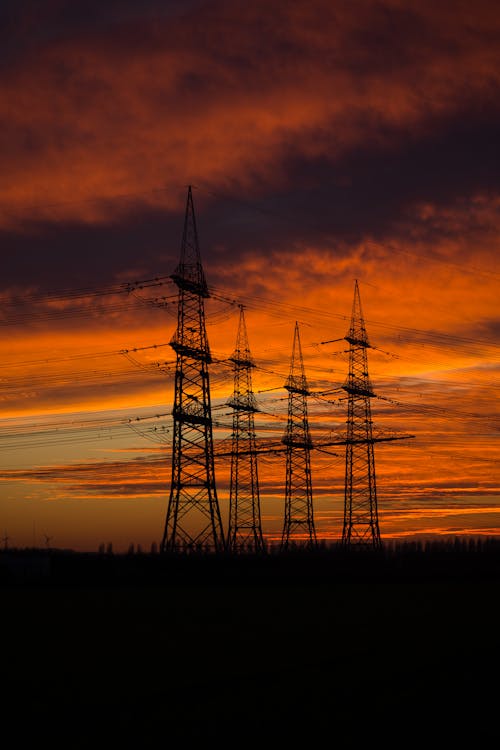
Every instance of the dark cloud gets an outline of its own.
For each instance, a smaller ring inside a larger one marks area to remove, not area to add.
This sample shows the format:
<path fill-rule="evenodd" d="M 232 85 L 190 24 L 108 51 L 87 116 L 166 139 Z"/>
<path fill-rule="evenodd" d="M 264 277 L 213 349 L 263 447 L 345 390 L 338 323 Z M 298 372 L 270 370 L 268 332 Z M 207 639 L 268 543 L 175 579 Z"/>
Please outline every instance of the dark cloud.
<path fill-rule="evenodd" d="M 203 0 L 144 0 L 140 3 L 130 0 L 108 0 L 104 3 L 93 0 L 22 0 L 2 0 L 0 7 L 0 23 L 1 57 L 5 62 L 20 61 L 27 53 L 38 54 L 46 45 L 72 38 L 91 37 L 94 41 L 97 36 L 104 35 L 111 38 L 125 34 L 129 42 L 138 41 L 142 44 L 151 42 L 152 31 L 159 22 L 170 22 L 196 10 L 204 4 Z M 147 29 L 150 33 L 144 38 Z M 127 40 L 121 36 L 121 41 Z"/>
<path fill-rule="evenodd" d="M 79 463 L 67 465 L 63 464 L 50 466 L 45 468 L 37 467 L 26 470 L 3 470 L 2 477 L 22 481 L 26 480 L 71 482 L 76 481 L 84 483 L 92 483 L 99 479 L 106 478 L 110 483 L 112 479 L 116 481 L 122 479 L 125 475 L 133 481 L 138 476 L 142 476 L 145 469 L 155 472 L 159 471 L 163 474 L 166 470 L 164 457 L 158 457 L 153 454 L 133 459 L 127 458 L 122 461 L 115 461 Z"/>
<path fill-rule="evenodd" d="M 431 221 L 426 225 L 415 212 L 419 205 L 426 202 L 442 207 L 454 206 L 461 199 L 472 198 L 477 194 L 496 195 L 500 188 L 500 176 L 496 166 L 500 159 L 500 109 L 493 107 L 487 115 L 472 108 L 444 121 L 435 120 L 434 127 L 420 137 L 406 130 L 389 129 L 381 123 L 373 123 L 367 142 L 335 159 L 325 156 L 312 159 L 305 158 L 299 145 L 290 144 L 283 158 L 283 170 L 286 175 L 285 184 L 291 186 L 268 196 L 264 205 L 271 209 L 266 229 L 272 224 L 271 215 L 275 215 L 279 223 L 275 231 L 279 232 L 285 220 L 291 236 L 310 242 L 321 242 L 325 237 L 355 243 L 369 236 L 381 240 L 399 233 L 403 227 L 407 237 L 410 221 L 418 233 L 425 237 L 427 228 L 437 234 L 453 234 L 453 227 L 433 227 Z M 383 132 L 383 138 L 375 138 L 378 128 Z M 326 140 L 334 143 L 335 134 L 331 133 Z M 277 241 L 271 232 L 270 244 Z M 330 150 L 325 143 L 325 155 Z M 317 134 L 310 133 L 311 141 Z"/>
<path fill-rule="evenodd" d="M 445 225 L 418 218 L 415 210 L 424 202 L 443 207 L 453 207 L 462 199 L 472 198 L 477 194 L 494 194 L 500 189 L 500 177 L 495 165 L 500 161 L 499 144 L 500 117 L 481 119 L 470 113 L 418 141 L 412 138 L 405 142 L 399 132 L 393 136 L 399 145 L 391 148 L 359 148 L 332 162 L 326 158 L 306 159 L 291 145 L 283 156 L 282 168 L 287 177 L 280 190 L 250 196 L 237 186 L 231 191 L 216 193 L 207 188 L 198 217 L 202 253 L 208 265 L 215 258 L 230 261 L 245 253 L 283 247 L 290 249 L 301 244 L 357 243 L 368 237 L 380 240 L 411 231 L 428 240 L 463 233 L 464 226 Z M 97 280 L 105 284 L 136 269 L 145 276 L 171 273 L 177 261 L 184 215 L 161 209 L 154 210 L 135 204 L 132 198 L 123 209 L 120 221 L 95 225 L 73 222 L 31 223 L 28 218 L 23 224 L 23 233 L 3 230 L 2 244 L 5 249 L 4 284 L 53 288 L 84 286 Z M 472 224 L 471 230 L 482 231 L 485 227 Z M 186 191 L 179 186 L 179 195 Z"/>
<path fill-rule="evenodd" d="M 4 282 L 9 286 L 26 287 L 50 291 L 65 288 L 100 287 L 116 281 L 132 281 L 138 272 L 140 278 L 172 272 L 178 259 L 182 235 L 183 216 L 164 211 L 139 210 L 129 202 L 129 211 L 125 208 L 122 221 L 96 225 L 73 222 L 23 222 L 23 232 L 2 232 L 2 244 L 5 254 Z"/>
<path fill-rule="evenodd" d="M 474 340 L 478 339 L 495 345 L 500 339 L 500 318 L 490 318 L 478 321 L 472 325 L 468 325 L 464 326 L 464 336 L 469 337 Z M 491 368 L 491 369 L 498 368 L 500 369 L 500 365 L 493 362 L 487 366 Z"/>
<path fill-rule="evenodd" d="M 355 244 L 368 237 L 377 240 L 411 235 L 430 242 L 464 235 L 464 231 L 485 232 L 486 225 L 475 218 L 460 201 L 499 194 L 500 178 L 496 165 L 500 162 L 500 109 L 493 103 L 489 109 L 471 106 L 451 117 L 437 118 L 423 135 L 372 121 L 365 143 L 333 158 L 327 155 L 334 150 L 335 133 L 311 132 L 284 145 L 276 157 L 279 185 L 257 180 L 250 190 L 235 180 L 223 189 L 202 180 L 195 196 L 204 262 L 233 262 L 248 252 L 316 245 Z M 63 220 L 38 222 L 33 218 L 44 202 L 25 207 L 16 215 L 23 218 L 15 230 L 3 229 L 4 264 L 2 286 L 38 287 L 52 289 L 109 283 L 122 275 L 137 272 L 145 276 L 171 273 L 177 261 L 183 224 L 183 211 L 147 207 L 134 195 L 107 202 L 95 200 L 105 212 L 107 204 L 114 214 L 111 222 L 94 224 Z M 460 224 L 417 215 L 422 202 L 444 208 L 460 207 L 465 218 Z M 307 143 L 322 140 L 324 156 L 306 157 Z M 186 189 L 179 184 L 177 190 L 180 205 Z"/>

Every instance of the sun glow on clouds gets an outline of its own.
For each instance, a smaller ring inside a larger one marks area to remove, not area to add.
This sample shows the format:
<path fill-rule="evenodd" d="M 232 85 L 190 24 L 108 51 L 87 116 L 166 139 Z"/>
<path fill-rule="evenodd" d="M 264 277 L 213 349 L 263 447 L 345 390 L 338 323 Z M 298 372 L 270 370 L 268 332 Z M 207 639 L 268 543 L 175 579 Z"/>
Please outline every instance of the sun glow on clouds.
<path fill-rule="evenodd" d="M 6 125 L 5 169 L 11 176 L 0 191 L 4 222 L 11 223 L 17 214 L 59 216 L 93 222 L 127 210 L 119 201 L 110 205 L 105 199 L 126 193 L 143 194 L 145 203 L 158 200 L 151 188 L 162 188 L 167 180 L 174 188 L 161 197 L 168 209 L 179 209 L 179 189 L 190 174 L 219 187 L 228 184 L 228 175 L 235 175 L 246 192 L 264 181 L 277 187 L 287 181 L 286 155 L 333 159 L 368 142 L 392 149 L 412 130 L 415 136 L 436 126 L 436 118 L 451 116 L 475 98 L 493 97 L 499 79 L 498 51 L 492 30 L 498 27 L 498 18 L 490 12 L 487 27 L 488 4 L 481 4 L 481 13 L 459 14 L 453 6 L 453 24 L 442 24 L 442 13 L 428 4 L 353 3 L 332 7 L 329 3 L 291 4 L 275 3 L 272 20 L 259 2 L 246 7 L 215 2 L 213 9 L 199 8 L 195 24 L 189 16 L 147 19 L 138 26 L 120 26 L 117 35 L 98 33 L 92 36 L 89 28 L 54 39 L 13 60 L 2 84 L 0 114 Z M 395 48 L 391 12 L 402 40 Z"/>
<path fill-rule="evenodd" d="M 443 496 L 452 499 L 457 490 L 477 494 L 500 491 L 499 484 L 490 478 L 495 454 L 488 428 L 488 389 L 484 401 L 478 401 L 478 394 L 490 385 L 491 372 L 483 364 L 484 348 L 453 341 L 451 346 L 426 342 L 420 346 L 418 334 L 398 334 L 370 322 L 373 306 L 377 320 L 387 320 L 388 304 L 397 286 L 381 301 L 380 288 L 361 286 L 370 340 L 382 350 L 370 350 L 370 372 L 377 391 L 392 400 L 373 403 L 375 425 L 416 434 L 418 444 L 384 447 L 377 450 L 377 472 L 384 536 L 399 535 L 404 523 L 430 534 L 428 504 Z M 50 322 L 48 330 L 18 344 L 12 353 L 12 369 L 5 368 L 3 400 L 12 410 L 9 416 L 38 412 L 55 415 L 113 407 L 120 410 L 124 421 L 135 407 L 161 403 L 169 414 L 173 396 L 172 371 L 158 371 L 158 364 L 174 360 L 169 347 L 134 353 L 136 365 L 123 357 L 119 351 L 141 343 L 168 341 L 175 329 L 175 319 L 169 316 L 160 327 L 154 310 L 155 328 L 136 318 L 136 328 L 82 330 L 72 321 L 72 335 L 66 329 L 67 321 L 58 332 Z M 333 256 L 326 260 L 323 253 L 309 249 L 289 271 L 294 256 L 277 254 L 279 265 L 272 270 L 283 280 L 283 292 L 279 306 L 259 302 L 247 311 L 248 338 L 258 367 L 254 373 L 254 390 L 276 389 L 275 398 L 268 407 L 282 418 L 267 427 L 257 420 L 259 435 L 270 429 L 280 439 L 286 416 L 286 394 L 282 389 L 288 370 L 294 318 L 300 318 L 307 378 L 316 389 L 340 388 L 348 371 L 345 341 L 322 345 L 321 341 L 341 337 L 347 332 L 352 288 L 349 284 L 327 285 L 318 305 L 319 280 L 336 267 Z M 49 484 L 52 502 L 63 502 L 69 497 L 81 501 L 156 498 L 165 504 L 168 485 L 168 456 L 135 462 L 128 458 L 117 463 L 75 465 L 65 443 L 56 448 L 69 464 L 42 470 L 4 473 L 3 481 L 29 487 L 34 498 L 38 486 L 43 497 Z M 341 450 L 336 459 L 313 459 L 313 482 L 318 503 L 323 495 L 338 505 L 343 492 L 343 462 Z M 209 322 L 212 304 L 216 313 L 208 328 L 213 353 L 224 360 L 233 351 L 237 321 L 236 311 L 229 304 L 227 319 L 220 321 L 221 303 L 209 300 L 206 305 Z M 263 512 L 270 521 L 280 513 L 284 474 L 280 460 L 261 465 Z M 311 426 L 317 435 L 344 429 L 345 407 L 334 395 L 332 406 L 310 405 Z M 238 268 L 244 290 L 251 301 L 253 279 L 258 278 L 259 299 L 272 300 L 273 286 L 268 276 L 257 276 L 258 266 L 253 255 Z M 223 403 L 231 393 L 232 375 L 228 366 L 213 366 L 212 389 L 214 404 Z M 318 530 L 326 538 L 336 538 L 340 532 L 338 518 L 319 515 Z M 221 502 L 227 502 L 228 464 L 217 471 Z M 404 515 L 386 509 L 409 498 L 418 506 Z M 14 368 L 26 345 L 33 359 L 32 364 Z M 448 514 L 444 512 L 433 528 L 433 533 L 446 533 Z M 483 430 L 487 425 L 486 445 L 480 445 L 470 426 Z M 124 327 L 137 313 L 122 311 L 121 322 Z M 466 530 L 473 518 L 459 513 Z M 79 358 L 84 352 L 99 353 L 104 357 Z M 94 445 L 101 451 L 106 449 L 94 433 Z M 467 393 L 467 407 L 462 415 L 461 405 Z M 142 437 L 131 435 L 137 447 Z M 39 449 L 31 449 L 35 461 Z M 237 299 L 241 288 L 232 289 Z M 418 268 L 412 283 L 418 283 Z M 422 507 L 419 498 L 429 501 Z M 351 259 L 351 269 L 359 261 Z"/>

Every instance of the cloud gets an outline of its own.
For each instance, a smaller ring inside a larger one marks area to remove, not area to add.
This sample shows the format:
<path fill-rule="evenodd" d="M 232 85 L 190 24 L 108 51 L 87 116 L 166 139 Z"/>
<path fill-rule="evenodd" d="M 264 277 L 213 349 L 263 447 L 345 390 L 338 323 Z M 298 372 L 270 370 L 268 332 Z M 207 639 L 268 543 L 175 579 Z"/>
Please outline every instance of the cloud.
<path fill-rule="evenodd" d="M 130 458 L 120 461 L 91 462 L 55 465 L 47 467 L 36 467 L 26 470 L 7 470 L 2 473 L 2 479 L 9 481 L 50 483 L 59 486 L 58 497 L 62 497 L 69 491 L 76 497 L 108 497 L 147 496 L 165 493 L 167 481 L 167 463 L 164 456 L 158 457 L 155 453 L 138 458 Z"/>
<path fill-rule="evenodd" d="M 168 182 L 170 187 L 200 180 L 219 188 L 239 186 L 247 195 L 283 191 L 289 204 L 295 201 L 289 185 L 302 183 L 308 205 L 323 194 L 334 212 L 328 227 L 340 234 L 353 229 L 349 208 L 355 195 L 360 213 L 381 223 L 380 210 L 405 207 L 403 201 L 443 192 L 477 188 L 477 182 L 497 185 L 490 158 L 496 151 L 498 55 L 492 32 L 496 21 L 485 2 L 472 14 L 456 13 L 443 24 L 447 14 L 426 4 L 369 3 L 274 3 L 272 15 L 261 2 L 249 4 L 217 2 L 163 14 L 157 4 L 147 4 L 141 16 L 126 6 L 115 21 L 92 3 L 84 13 L 70 12 L 68 3 L 49 4 L 45 33 L 29 20 L 34 12 L 21 16 L 34 38 L 33 48 L 12 61 L 3 82 L 6 155 L 10 178 L 3 191 L 4 221 L 19 223 L 15 217 L 49 216 L 104 222 L 127 211 L 120 202 L 107 200 L 122 193 L 138 193 L 138 203 L 155 202 L 149 191 Z M 165 208 L 179 209 L 179 196 L 172 190 L 163 196 Z"/>

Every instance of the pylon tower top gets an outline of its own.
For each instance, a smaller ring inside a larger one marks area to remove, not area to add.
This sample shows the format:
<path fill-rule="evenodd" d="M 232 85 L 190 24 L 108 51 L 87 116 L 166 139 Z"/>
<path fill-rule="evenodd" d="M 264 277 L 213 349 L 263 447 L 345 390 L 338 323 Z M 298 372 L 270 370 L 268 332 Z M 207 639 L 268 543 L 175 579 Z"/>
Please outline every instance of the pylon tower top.
<path fill-rule="evenodd" d="M 235 349 L 230 359 L 234 364 L 245 367 L 255 367 L 254 361 L 250 352 L 244 312 L 244 306 L 240 304 L 239 306 L 240 312 L 237 336 Z"/>
<path fill-rule="evenodd" d="M 243 370 L 248 371 L 256 366 L 250 351 L 247 332 L 243 305 L 239 305 L 240 312 L 236 344 L 235 350 L 229 359 L 235 366 L 237 371 Z M 240 388 L 240 383 L 238 378 L 238 385 L 228 403 L 233 409 L 254 412 L 258 411 L 257 402 L 250 385 L 251 381 L 249 373 L 247 373 L 247 381 L 246 386 L 242 391 Z"/>
<path fill-rule="evenodd" d="M 356 278 L 355 283 L 350 329 L 345 337 L 346 341 L 354 346 L 361 346 L 366 348 L 370 348 L 362 310 L 358 282 Z"/>
<path fill-rule="evenodd" d="M 295 325 L 292 355 L 289 375 L 284 386 L 286 390 L 307 396 L 309 393 L 305 372 L 302 354 L 299 331 L 298 322 L 296 321 Z"/>
<path fill-rule="evenodd" d="M 180 261 L 170 278 L 176 283 L 178 287 L 192 293 L 206 298 L 210 296 L 201 261 L 199 246 L 197 229 L 192 196 L 192 189 L 189 185 L 186 207 L 180 257 Z"/>
<path fill-rule="evenodd" d="M 349 395 L 361 397 L 374 397 L 375 395 L 369 376 L 366 350 L 371 348 L 367 334 L 362 310 L 358 283 L 355 279 L 354 295 L 350 327 L 345 339 L 350 345 L 350 364 L 348 376 L 343 388 Z M 352 355 L 354 351 L 359 351 L 359 356 Z"/>

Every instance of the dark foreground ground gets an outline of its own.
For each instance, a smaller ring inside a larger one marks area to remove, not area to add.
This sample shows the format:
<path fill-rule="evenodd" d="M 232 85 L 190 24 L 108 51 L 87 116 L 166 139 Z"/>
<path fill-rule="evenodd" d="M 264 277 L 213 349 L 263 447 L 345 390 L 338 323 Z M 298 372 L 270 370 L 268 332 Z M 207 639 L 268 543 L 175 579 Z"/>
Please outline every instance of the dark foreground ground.
<path fill-rule="evenodd" d="M 378 554 L 350 554 L 324 549 L 314 555 L 298 552 L 261 558 L 194 555 L 174 559 L 151 555 L 112 556 L 29 550 L 0 553 L 0 593 L 2 605 L 2 738 L 12 738 L 5 747 L 35 745 L 70 748 L 121 747 L 257 747 L 408 748 L 498 747 L 499 735 L 500 542 L 395 547 Z"/>

